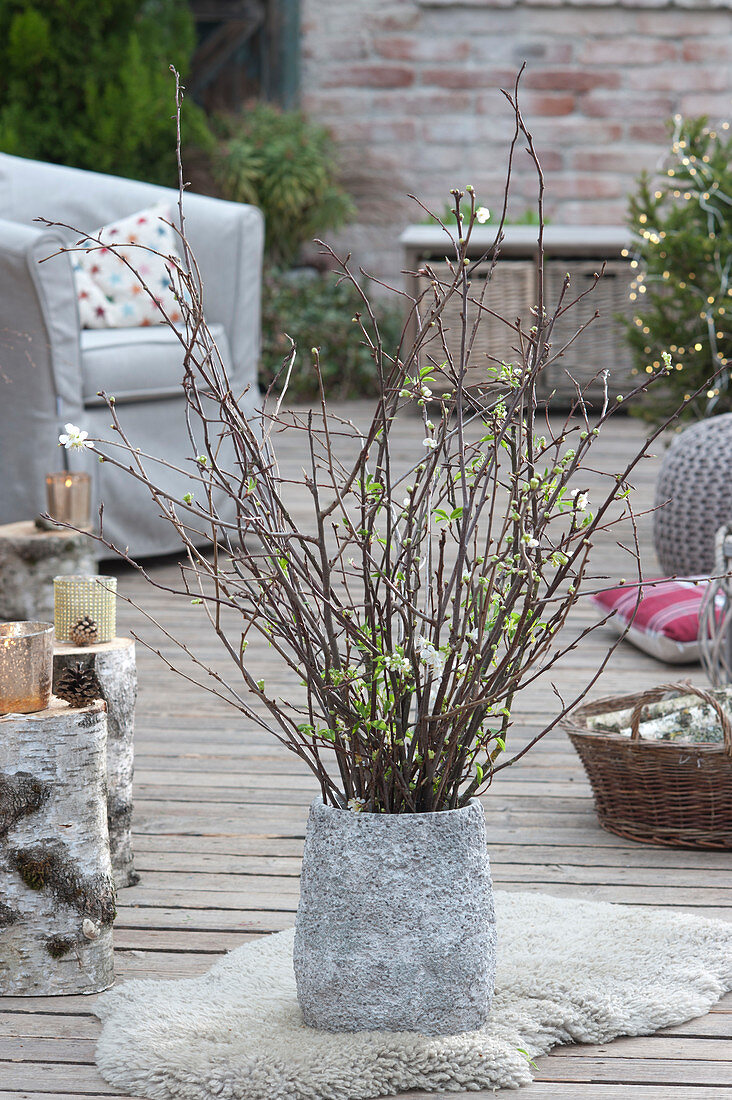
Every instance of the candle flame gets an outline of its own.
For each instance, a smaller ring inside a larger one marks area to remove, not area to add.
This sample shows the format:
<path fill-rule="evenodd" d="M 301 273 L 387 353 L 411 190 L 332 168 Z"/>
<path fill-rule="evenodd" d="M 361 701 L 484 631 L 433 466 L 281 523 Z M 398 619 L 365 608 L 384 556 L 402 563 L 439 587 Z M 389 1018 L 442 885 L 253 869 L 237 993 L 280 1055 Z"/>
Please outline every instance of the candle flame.
<path fill-rule="evenodd" d="M 69 487 L 73 484 L 72 479 L 69 475 L 65 480 L 64 484 L 65 484 L 66 487 Z"/>

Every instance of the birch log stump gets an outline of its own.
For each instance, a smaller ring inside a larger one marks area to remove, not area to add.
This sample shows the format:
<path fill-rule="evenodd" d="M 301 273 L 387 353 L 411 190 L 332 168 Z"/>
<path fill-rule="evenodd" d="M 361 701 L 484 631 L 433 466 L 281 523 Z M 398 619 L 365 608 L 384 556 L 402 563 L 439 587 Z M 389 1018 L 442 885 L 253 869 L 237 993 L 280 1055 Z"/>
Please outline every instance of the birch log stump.
<path fill-rule="evenodd" d="M 62 574 L 94 574 L 98 572 L 91 541 L 86 535 L 63 529 L 41 530 L 31 521 L 0 525 L 0 620 L 54 621 L 53 577 Z"/>
<path fill-rule="evenodd" d="M 29 714 L 6 716 L 0 719 L 0 995 L 46 995 L 92 993 L 106 988 L 114 981 L 112 927 L 115 914 L 115 894 L 111 871 L 106 814 L 106 710 L 101 700 L 78 710 L 54 700 L 47 710 Z"/>
<path fill-rule="evenodd" d="M 131 829 L 133 806 L 134 747 L 133 742 L 135 705 L 137 693 L 137 682 L 134 641 L 127 638 L 116 638 L 112 641 L 92 646 L 80 647 L 57 643 L 54 650 L 54 690 L 60 676 L 67 669 L 78 662 L 94 671 L 101 688 L 102 697 L 106 703 L 108 728 L 107 749 L 108 824 L 113 873 L 117 889 L 133 885 L 140 880 L 134 869 Z"/>

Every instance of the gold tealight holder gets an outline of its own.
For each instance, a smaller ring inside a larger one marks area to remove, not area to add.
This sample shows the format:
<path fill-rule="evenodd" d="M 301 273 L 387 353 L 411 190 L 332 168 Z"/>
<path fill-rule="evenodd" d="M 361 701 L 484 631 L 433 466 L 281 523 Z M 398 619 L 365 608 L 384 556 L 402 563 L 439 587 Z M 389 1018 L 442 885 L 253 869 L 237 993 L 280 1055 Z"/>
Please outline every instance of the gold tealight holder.
<path fill-rule="evenodd" d="M 53 654 L 54 626 L 49 623 L 33 621 L 0 623 L 0 715 L 37 712 L 47 708 L 50 700 L 53 670 Z"/>
<path fill-rule="evenodd" d="M 91 503 L 91 476 L 86 473 L 59 472 L 47 474 L 46 479 L 47 511 L 50 518 L 59 523 L 66 523 L 76 528 L 87 529 L 91 527 L 90 507 Z"/>
<path fill-rule="evenodd" d="M 103 575 L 62 575 L 54 578 L 54 605 L 56 642 L 78 645 L 85 645 L 109 642 L 116 637 L 116 600 L 117 578 Z"/>

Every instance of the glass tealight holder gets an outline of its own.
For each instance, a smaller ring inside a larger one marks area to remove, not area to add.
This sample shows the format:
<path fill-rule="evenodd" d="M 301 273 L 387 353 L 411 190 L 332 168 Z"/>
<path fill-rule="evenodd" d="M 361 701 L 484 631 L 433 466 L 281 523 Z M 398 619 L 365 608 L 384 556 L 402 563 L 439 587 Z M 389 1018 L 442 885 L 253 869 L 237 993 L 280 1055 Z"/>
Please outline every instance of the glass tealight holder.
<path fill-rule="evenodd" d="M 47 474 L 46 481 L 47 511 L 50 518 L 56 522 L 69 524 L 74 528 L 90 529 L 91 525 L 90 507 L 91 503 L 91 476 L 86 473 L 59 472 Z"/>
<path fill-rule="evenodd" d="M 63 575 L 54 577 L 54 605 L 56 642 L 77 645 L 94 644 L 112 641 L 116 635 L 116 600 L 117 578 L 103 575 Z"/>
<path fill-rule="evenodd" d="M 53 656 L 54 626 L 49 623 L 34 621 L 0 622 L 0 715 L 37 712 L 47 708 L 50 700 L 53 671 Z"/>

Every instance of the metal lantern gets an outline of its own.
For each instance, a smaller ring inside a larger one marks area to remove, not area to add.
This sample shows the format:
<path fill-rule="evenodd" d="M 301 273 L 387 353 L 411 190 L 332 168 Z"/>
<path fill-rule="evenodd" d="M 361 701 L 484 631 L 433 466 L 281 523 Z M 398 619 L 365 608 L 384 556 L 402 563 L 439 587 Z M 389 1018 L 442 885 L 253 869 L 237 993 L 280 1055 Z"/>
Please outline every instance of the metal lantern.
<path fill-rule="evenodd" d="M 49 705 L 52 681 L 54 628 L 52 623 L 32 621 L 22 622 L 8 622 L 0 624 L 0 715 L 15 713 L 32 713 L 46 709 Z"/>
<path fill-rule="evenodd" d="M 715 543 L 715 562 L 713 574 L 702 601 L 699 617 L 699 643 L 702 662 L 706 673 L 713 686 L 722 687 L 732 684 L 732 525 L 723 525 L 717 532 Z"/>
<path fill-rule="evenodd" d="M 74 527 L 89 530 L 91 525 L 90 512 L 91 490 L 91 478 L 88 473 L 57 472 L 46 475 L 47 511 L 51 519 L 60 523 L 67 523 Z"/>

